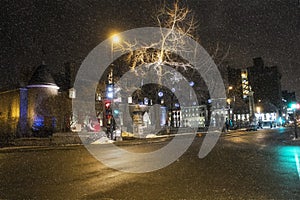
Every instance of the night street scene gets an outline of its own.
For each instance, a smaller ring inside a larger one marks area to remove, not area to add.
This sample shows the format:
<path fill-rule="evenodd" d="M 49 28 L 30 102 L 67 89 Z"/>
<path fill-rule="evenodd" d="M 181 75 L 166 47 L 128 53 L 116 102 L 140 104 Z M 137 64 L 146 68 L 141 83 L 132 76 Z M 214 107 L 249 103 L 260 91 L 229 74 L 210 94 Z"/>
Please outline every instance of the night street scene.
<path fill-rule="evenodd" d="M 210 0 L 73 0 L 8 1 L 1 0 L 0 95 L 0 199 L 95 199 L 104 200 L 113 199 L 178 199 L 182 200 L 215 199 L 300 199 L 300 7 L 300 0 Z"/>

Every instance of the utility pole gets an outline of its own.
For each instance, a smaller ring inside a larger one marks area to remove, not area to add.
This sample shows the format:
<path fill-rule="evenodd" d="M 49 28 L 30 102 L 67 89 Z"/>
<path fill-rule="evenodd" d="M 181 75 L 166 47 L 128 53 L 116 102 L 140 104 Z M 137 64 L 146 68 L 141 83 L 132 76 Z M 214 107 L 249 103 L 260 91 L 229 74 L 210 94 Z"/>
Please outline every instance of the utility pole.
<path fill-rule="evenodd" d="M 294 120 L 294 124 L 295 130 L 294 129 L 295 133 L 295 139 L 299 138 L 298 137 L 297 128 L 297 118 L 296 114 L 297 114 L 296 112 L 299 108 L 300 110 L 300 104 L 295 102 L 293 103 L 292 104 L 291 102 L 290 107 L 293 111 Z"/>
<path fill-rule="evenodd" d="M 253 95 L 254 93 L 251 89 L 251 87 L 248 96 L 249 94 L 249 113 L 250 123 L 254 122 L 255 115 L 254 114 L 254 99 Z"/>
<path fill-rule="evenodd" d="M 296 114 L 296 110 L 295 108 L 293 113 L 294 115 L 294 120 L 295 134 L 295 138 L 297 139 L 298 138 L 297 127 L 297 119 Z"/>

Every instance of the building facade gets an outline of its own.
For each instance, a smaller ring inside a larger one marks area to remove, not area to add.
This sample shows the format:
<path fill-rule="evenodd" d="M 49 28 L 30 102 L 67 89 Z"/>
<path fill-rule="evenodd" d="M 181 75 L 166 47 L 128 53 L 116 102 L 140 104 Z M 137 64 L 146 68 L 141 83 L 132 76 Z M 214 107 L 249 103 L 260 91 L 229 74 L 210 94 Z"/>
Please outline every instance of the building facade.
<path fill-rule="evenodd" d="M 1 134 L 10 134 L 14 137 L 47 136 L 56 131 L 66 130 L 70 123 L 69 122 L 71 106 L 71 102 L 68 98 L 66 91 L 61 91 L 52 76 L 47 65 L 43 64 L 38 66 L 28 83 L 27 86 L 0 92 L 0 112 Z"/>
<path fill-rule="evenodd" d="M 281 75 L 277 67 L 268 67 L 264 65 L 263 58 L 253 58 L 253 66 L 241 69 L 228 68 L 228 83 L 229 83 L 227 96 L 230 109 L 229 115 L 232 120 L 238 124 L 242 124 L 246 121 L 250 122 L 252 117 L 256 122 L 261 121 L 267 123 L 276 123 L 283 113 L 283 109 L 281 87 Z"/>
<path fill-rule="evenodd" d="M 281 79 L 281 75 L 279 71 L 277 66 L 269 67 L 265 66 L 264 62 L 262 58 L 258 57 L 253 59 L 253 66 L 247 68 L 249 76 L 249 83 L 251 87 L 254 92 L 254 102 L 255 104 L 260 103 L 270 104 L 274 105 L 277 109 L 279 113 L 280 116 L 282 112 L 282 100 Z"/>

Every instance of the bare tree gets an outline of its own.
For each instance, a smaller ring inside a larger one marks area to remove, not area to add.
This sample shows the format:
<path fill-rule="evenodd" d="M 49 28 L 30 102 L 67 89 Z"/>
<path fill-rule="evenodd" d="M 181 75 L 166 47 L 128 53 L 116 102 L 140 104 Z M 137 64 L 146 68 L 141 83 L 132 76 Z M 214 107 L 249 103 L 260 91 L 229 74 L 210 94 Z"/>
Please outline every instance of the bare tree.
<path fill-rule="evenodd" d="M 116 50 L 131 52 L 127 55 L 126 62 L 130 64 L 130 69 L 136 71 L 138 76 L 145 76 L 146 74 L 138 70 L 138 66 L 143 65 L 149 67 L 153 67 L 157 72 L 159 83 L 161 83 L 161 78 L 170 72 L 161 70 L 163 65 L 171 66 L 177 69 L 182 67 L 184 71 L 188 68 L 192 68 L 193 66 L 183 59 L 173 53 L 175 52 L 182 51 L 186 51 L 183 44 L 187 41 L 184 41 L 184 37 L 188 36 L 193 38 L 193 32 L 195 31 L 196 25 L 192 12 L 186 7 L 180 7 L 178 1 L 176 1 L 171 9 L 164 4 L 161 9 L 157 11 L 156 19 L 161 30 L 167 27 L 168 31 L 161 31 L 161 39 L 159 43 L 151 44 L 147 44 L 142 48 L 135 51 L 131 51 L 136 44 L 129 43 L 125 41 L 118 45 L 116 45 Z M 159 44 L 160 50 L 153 48 Z"/>

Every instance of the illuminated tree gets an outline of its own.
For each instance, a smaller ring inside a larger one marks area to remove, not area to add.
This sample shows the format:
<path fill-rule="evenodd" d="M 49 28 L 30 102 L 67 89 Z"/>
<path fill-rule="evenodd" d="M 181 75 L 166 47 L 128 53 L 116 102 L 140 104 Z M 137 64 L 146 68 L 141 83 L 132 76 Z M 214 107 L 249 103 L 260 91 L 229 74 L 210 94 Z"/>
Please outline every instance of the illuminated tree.
<path fill-rule="evenodd" d="M 125 59 L 129 65 L 131 70 L 134 70 L 138 76 L 143 76 L 147 75 L 143 72 L 138 70 L 139 66 L 143 65 L 147 67 L 153 67 L 157 71 L 157 75 L 160 83 L 161 83 L 161 79 L 169 72 L 163 72 L 161 66 L 165 65 L 174 67 L 175 69 L 182 68 L 184 71 L 188 68 L 194 68 L 187 61 L 174 54 L 174 52 L 185 51 L 182 47 L 185 42 L 183 37 L 188 36 L 194 39 L 193 32 L 195 31 L 196 25 L 192 12 L 186 7 L 180 7 L 178 2 L 175 2 L 172 8 L 170 8 L 165 5 L 159 10 L 156 16 L 156 19 L 160 28 L 168 28 L 168 31 L 166 33 L 161 30 L 161 41 L 156 44 L 147 44 L 142 48 L 135 51 L 130 51 L 136 44 L 129 43 L 125 41 L 115 46 L 116 50 L 124 51 L 128 51 L 130 52 Z M 160 49 L 152 48 L 159 43 Z"/>

